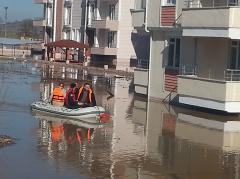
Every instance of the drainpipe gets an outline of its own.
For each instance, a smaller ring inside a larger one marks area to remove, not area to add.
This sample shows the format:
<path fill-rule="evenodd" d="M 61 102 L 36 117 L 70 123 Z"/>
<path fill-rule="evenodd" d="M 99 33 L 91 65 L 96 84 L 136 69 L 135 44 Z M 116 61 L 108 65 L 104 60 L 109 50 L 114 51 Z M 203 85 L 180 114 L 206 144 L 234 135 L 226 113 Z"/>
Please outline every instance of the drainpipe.
<path fill-rule="evenodd" d="M 87 22 L 87 14 L 88 4 L 88 0 L 86 0 L 85 3 L 85 16 L 84 20 L 85 18 L 84 27 L 84 34 L 83 43 L 86 44 L 86 36 Z"/>
<path fill-rule="evenodd" d="M 148 34 L 150 32 L 147 28 L 147 22 L 148 8 L 148 0 L 146 0 L 146 4 L 145 15 L 145 30 Z"/>
<path fill-rule="evenodd" d="M 87 18 L 88 10 L 87 12 L 88 8 L 88 0 L 85 0 L 85 16 L 84 20 L 85 18 L 84 27 L 84 31 L 83 35 L 84 35 L 83 39 L 83 43 L 86 44 L 86 40 L 87 28 L 87 22 L 88 16 Z M 86 54 L 86 50 L 84 47 L 83 51 L 84 55 L 84 61 L 85 63 Z"/>

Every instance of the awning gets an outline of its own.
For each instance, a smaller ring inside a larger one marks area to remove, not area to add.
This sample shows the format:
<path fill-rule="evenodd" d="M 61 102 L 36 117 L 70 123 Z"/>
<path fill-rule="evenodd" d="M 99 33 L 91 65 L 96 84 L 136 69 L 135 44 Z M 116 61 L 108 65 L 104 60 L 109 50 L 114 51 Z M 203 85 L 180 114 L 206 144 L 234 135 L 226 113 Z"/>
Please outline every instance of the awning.
<path fill-rule="evenodd" d="M 58 40 L 60 41 L 51 42 L 44 45 L 47 47 L 53 47 L 68 48 L 78 48 L 80 49 L 89 48 L 89 46 L 85 44 L 77 42 L 78 41 L 68 40 Z"/>

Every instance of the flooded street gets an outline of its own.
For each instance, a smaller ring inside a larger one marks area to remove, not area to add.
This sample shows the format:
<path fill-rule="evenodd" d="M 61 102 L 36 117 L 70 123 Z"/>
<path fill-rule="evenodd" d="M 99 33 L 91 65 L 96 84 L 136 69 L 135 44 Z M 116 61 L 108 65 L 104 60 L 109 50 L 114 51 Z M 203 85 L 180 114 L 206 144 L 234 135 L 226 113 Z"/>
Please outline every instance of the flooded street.
<path fill-rule="evenodd" d="M 16 138 L 15 144 L 10 145 L 0 148 L 0 179 L 31 178 L 37 179 L 44 178 L 105 178 L 125 178 L 136 179 L 140 178 L 183 179 L 236 179 L 240 178 L 240 135 L 238 128 L 240 124 L 238 116 L 228 116 L 199 112 L 156 102 L 148 102 L 133 95 L 132 79 L 107 75 L 103 76 L 92 76 L 86 72 L 64 67 L 55 69 L 53 65 L 45 65 L 13 63 L 6 62 L 0 62 L 0 135 L 8 135 Z M 103 106 L 112 117 L 108 124 L 99 126 L 92 126 L 85 123 L 46 116 L 32 112 L 30 106 L 32 102 L 47 99 L 54 88 L 60 81 L 65 82 L 67 88 L 72 81 L 82 83 L 86 81 L 92 84 L 98 105 Z"/>

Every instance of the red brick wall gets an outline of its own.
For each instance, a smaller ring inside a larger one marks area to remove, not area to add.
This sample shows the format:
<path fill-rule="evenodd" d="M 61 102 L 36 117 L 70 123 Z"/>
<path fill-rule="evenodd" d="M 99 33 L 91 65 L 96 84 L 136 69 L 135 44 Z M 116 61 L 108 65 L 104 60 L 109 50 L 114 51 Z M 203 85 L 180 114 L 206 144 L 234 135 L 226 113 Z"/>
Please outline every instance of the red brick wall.
<path fill-rule="evenodd" d="M 165 90 L 168 91 L 175 91 L 176 93 L 177 89 L 177 79 L 178 81 L 177 75 L 179 74 L 178 70 L 170 69 L 166 69 L 165 72 Z"/>
<path fill-rule="evenodd" d="M 173 26 L 175 22 L 175 13 L 176 9 L 175 6 L 164 6 L 162 7 L 161 16 L 161 25 L 164 26 Z"/>
<path fill-rule="evenodd" d="M 58 41 L 56 40 L 61 40 L 62 38 L 62 29 L 63 25 L 62 27 L 63 23 L 63 1 L 65 0 L 58 0 L 56 6 L 56 27 L 55 32 L 56 30 L 56 39 L 54 40 Z"/>

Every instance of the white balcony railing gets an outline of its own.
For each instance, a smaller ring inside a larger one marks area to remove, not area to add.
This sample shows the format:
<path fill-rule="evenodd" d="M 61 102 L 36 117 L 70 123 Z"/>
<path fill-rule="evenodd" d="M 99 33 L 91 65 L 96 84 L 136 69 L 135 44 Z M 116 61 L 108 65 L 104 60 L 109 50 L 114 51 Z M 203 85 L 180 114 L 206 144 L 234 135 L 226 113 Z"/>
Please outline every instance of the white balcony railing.
<path fill-rule="evenodd" d="M 226 81 L 240 81 L 240 70 L 230 69 L 226 69 L 224 72 L 224 77 Z"/>
<path fill-rule="evenodd" d="M 208 72 L 208 74 L 204 75 L 206 77 L 207 75 L 207 79 L 212 80 L 210 79 L 215 80 L 232 81 L 240 81 L 240 70 L 236 69 L 227 69 L 223 71 L 223 78 L 225 79 L 220 79 L 214 78 L 215 76 L 213 73 L 214 70 L 213 69 L 209 69 Z M 199 76 L 197 72 L 197 67 L 183 66 L 182 66 L 180 71 L 180 75 L 183 76 L 195 76 L 197 79 Z"/>
<path fill-rule="evenodd" d="M 190 8 L 212 8 L 223 7 L 236 6 L 240 6 L 240 0 L 221 0 L 223 1 L 216 0 L 212 0 L 201 2 L 201 0 L 189 0 L 185 1 L 185 7 Z"/>

